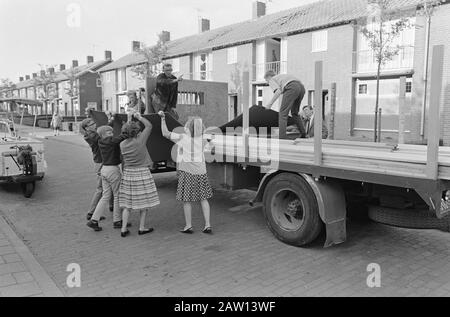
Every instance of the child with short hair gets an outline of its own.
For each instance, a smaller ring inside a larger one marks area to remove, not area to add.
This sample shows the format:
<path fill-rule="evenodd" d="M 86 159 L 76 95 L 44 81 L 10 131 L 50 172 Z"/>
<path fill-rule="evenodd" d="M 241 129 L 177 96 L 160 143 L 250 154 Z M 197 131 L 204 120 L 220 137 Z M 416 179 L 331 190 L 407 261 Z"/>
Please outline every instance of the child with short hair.
<path fill-rule="evenodd" d="M 115 229 L 119 229 L 122 228 L 122 219 L 118 201 L 119 188 L 122 176 L 120 167 L 121 161 L 120 143 L 129 137 L 123 133 L 119 137 L 114 137 L 113 132 L 113 128 L 109 126 L 102 126 L 97 129 L 97 132 L 100 138 L 98 144 L 102 158 L 103 165 L 101 169 L 102 185 L 102 197 L 99 202 L 90 221 L 86 225 L 96 231 L 100 231 L 103 229 L 97 225 L 104 212 L 108 207 L 112 195 L 114 197 L 113 220 Z"/>
<path fill-rule="evenodd" d="M 183 206 L 186 224 L 185 228 L 180 232 L 188 234 L 193 234 L 192 219 L 192 202 L 200 202 L 204 216 L 205 224 L 203 233 L 212 234 L 212 230 L 210 222 L 210 206 L 208 200 L 214 195 L 208 179 L 204 154 L 204 141 L 203 137 L 204 129 L 201 118 L 197 117 L 190 118 L 185 126 L 185 133 L 181 134 L 173 132 L 169 132 L 165 120 L 165 115 L 162 111 L 158 113 L 161 117 L 161 127 L 163 136 L 175 142 L 178 146 L 177 168 L 178 184 L 176 200 L 183 202 Z"/>

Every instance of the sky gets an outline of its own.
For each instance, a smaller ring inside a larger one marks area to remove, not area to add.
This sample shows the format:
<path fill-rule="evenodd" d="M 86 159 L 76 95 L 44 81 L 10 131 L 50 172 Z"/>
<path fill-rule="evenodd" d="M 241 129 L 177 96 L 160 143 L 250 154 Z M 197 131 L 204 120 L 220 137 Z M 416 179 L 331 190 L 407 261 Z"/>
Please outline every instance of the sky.
<path fill-rule="evenodd" d="M 151 44 L 156 43 L 158 34 L 163 30 L 171 31 L 171 38 L 175 39 L 198 33 L 198 17 L 210 18 L 212 29 L 251 19 L 253 0 L 83 0 L 0 0 L 0 78 L 8 78 L 15 82 L 22 76 L 29 75 L 42 69 L 39 65 L 50 66 L 62 64 L 71 65 L 71 60 L 79 60 L 80 65 L 86 64 L 86 56 L 93 55 L 96 60 L 104 59 L 104 50 L 112 50 L 113 59 L 117 59 L 131 52 L 131 42 L 135 40 Z M 267 4 L 267 14 L 307 4 L 318 0 L 269 0 Z"/>

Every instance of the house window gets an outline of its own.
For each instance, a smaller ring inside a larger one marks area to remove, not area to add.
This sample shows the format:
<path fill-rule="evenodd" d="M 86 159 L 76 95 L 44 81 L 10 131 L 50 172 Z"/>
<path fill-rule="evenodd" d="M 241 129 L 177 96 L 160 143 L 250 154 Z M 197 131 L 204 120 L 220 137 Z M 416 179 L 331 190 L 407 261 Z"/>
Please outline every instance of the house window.
<path fill-rule="evenodd" d="M 321 31 L 313 32 L 312 35 L 312 52 L 318 52 L 327 51 L 328 37 L 328 32 L 326 29 L 325 31 Z"/>
<path fill-rule="evenodd" d="M 257 105 L 259 106 L 263 106 L 264 102 L 264 88 L 262 87 L 257 87 Z"/>
<path fill-rule="evenodd" d="M 406 82 L 406 93 L 412 93 L 412 82 Z"/>
<path fill-rule="evenodd" d="M 122 92 L 127 90 L 126 81 L 126 70 L 125 68 L 123 69 L 119 69 L 117 72 L 117 90 L 118 92 Z"/>
<path fill-rule="evenodd" d="M 361 95 L 366 95 L 368 93 L 368 89 L 367 84 L 360 84 L 358 89 L 358 93 Z"/>
<path fill-rule="evenodd" d="M 200 80 L 212 80 L 211 76 L 212 68 L 212 54 L 210 53 L 202 53 L 196 56 L 196 74 L 195 79 Z"/>
<path fill-rule="evenodd" d="M 118 98 L 117 101 L 118 107 L 118 109 L 120 113 L 120 108 L 124 108 L 126 111 L 126 105 L 128 102 L 128 97 L 125 95 L 120 95 L 116 97 Z"/>
<path fill-rule="evenodd" d="M 103 78 L 104 76 L 104 81 L 108 83 L 111 82 L 111 72 L 105 72 Z"/>
<path fill-rule="evenodd" d="M 237 47 L 227 48 L 227 61 L 228 65 L 235 64 L 237 63 Z"/>

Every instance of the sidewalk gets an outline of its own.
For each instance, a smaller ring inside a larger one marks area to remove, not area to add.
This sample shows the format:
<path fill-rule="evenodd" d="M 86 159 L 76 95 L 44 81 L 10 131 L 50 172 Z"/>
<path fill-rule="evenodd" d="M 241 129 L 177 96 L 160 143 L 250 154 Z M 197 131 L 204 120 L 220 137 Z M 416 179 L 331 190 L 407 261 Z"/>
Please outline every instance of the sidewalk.
<path fill-rule="evenodd" d="M 14 232 L 0 213 L 0 297 L 22 297 L 35 296 L 40 297 L 44 296 L 49 297 L 62 297 L 63 294 L 43 268 L 36 260 L 29 250 L 21 240 Z"/>

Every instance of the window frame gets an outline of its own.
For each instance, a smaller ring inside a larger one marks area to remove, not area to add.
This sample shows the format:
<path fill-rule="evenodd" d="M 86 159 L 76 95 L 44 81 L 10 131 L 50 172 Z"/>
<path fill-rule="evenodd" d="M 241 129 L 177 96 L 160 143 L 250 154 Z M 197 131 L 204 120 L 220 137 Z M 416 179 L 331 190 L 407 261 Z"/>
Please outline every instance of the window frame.
<path fill-rule="evenodd" d="M 312 43 L 311 52 L 314 53 L 320 52 L 324 52 L 328 51 L 328 30 L 320 30 L 318 31 L 312 32 Z M 324 41 L 319 45 L 317 45 L 317 44 L 319 40 Z M 322 34 L 323 38 L 320 36 Z"/>
<path fill-rule="evenodd" d="M 227 63 L 228 65 L 232 65 L 237 64 L 238 60 L 238 51 L 236 46 L 232 47 L 227 48 Z"/>

